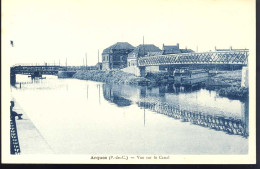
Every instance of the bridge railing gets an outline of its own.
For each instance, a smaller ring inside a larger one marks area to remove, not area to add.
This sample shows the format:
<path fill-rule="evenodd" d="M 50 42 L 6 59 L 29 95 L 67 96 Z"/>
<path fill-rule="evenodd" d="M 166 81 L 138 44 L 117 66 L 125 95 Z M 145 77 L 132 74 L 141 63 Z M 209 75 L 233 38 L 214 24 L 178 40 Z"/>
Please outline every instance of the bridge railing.
<path fill-rule="evenodd" d="M 62 71 L 66 70 L 66 67 L 58 66 L 31 66 L 25 65 L 27 66 L 22 66 L 18 65 L 20 66 L 15 66 L 10 68 L 11 73 L 16 74 L 32 74 L 36 72 L 41 72 L 41 74 L 54 74 L 58 72 L 58 71 Z"/>
<path fill-rule="evenodd" d="M 19 63 L 15 64 L 11 67 L 22 66 L 61 66 L 63 65 L 56 64 L 52 63 L 54 64 L 50 63 L 46 64 L 40 63 Z"/>
<path fill-rule="evenodd" d="M 249 51 L 247 50 L 237 50 L 233 51 L 226 51 L 210 52 L 190 53 L 175 54 L 163 55 L 152 56 L 146 57 L 142 57 L 138 59 L 138 66 L 146 66 L 161 65 L 182 64 L 240 64 L 245 65 L 248 63 L 248 59 Z"/>

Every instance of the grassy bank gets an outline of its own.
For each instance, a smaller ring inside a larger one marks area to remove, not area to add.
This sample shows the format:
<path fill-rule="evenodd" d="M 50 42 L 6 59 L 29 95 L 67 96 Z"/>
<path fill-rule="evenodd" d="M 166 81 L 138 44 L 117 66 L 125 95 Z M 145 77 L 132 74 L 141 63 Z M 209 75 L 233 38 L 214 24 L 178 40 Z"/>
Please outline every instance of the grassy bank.
<path fill-rule="evenodd" d="M 152 86 L 155 85 L 167 84 L 169 82 L 164 78 L 168 77 L 168 75 L 164 73 L 153 74 L 147 75 L 147 77 L 146 78 L 140 77 L 136 77 L 135 75 L 123 72 L 124 71 L 117 70 L 105 71 L 95 70 L 89 71 L 81 70 L 76 72 L 77 73 L 73 75 L 73 78 L 75 78 L 83 80 L 89 80 L 107 83 L 125 84 L 136 85 L 143 85 L 143 84 Z M 234 71 L 224 71 L 218 72 L 218 74 L 210 78 L 214 81 L 210 82 L 214 85 L 218 84 L 216 89 L 215 87 L 211 88 L 212 89 L 216 90 L 219 94 L 221 96 L 227 97 L 235 99 L 243 99 L 248 98 L 248 88 L 242 88 L 241 85 L 241 70 L 238 70 Z"/>
<path fill-rule="evenodd" d="M 236 70 L 234 71 L 219 71 L 216 76 L 213 76 L 212 79 L 217 84 L 223 84 L 225 86 L 231 86 L 240 87 L 241 85 L 241 80 L 242 76 L 241 74 L 241 70 Z"/>
<path fill-rule="evenodd" d="M 137 85 L 149 83 L 149 80 L 145 78 L 140 77 L 136 77 L 135 75 L 127 73 L 124 72 L 119 70 L 103 71 L 97 70 L 87 71 L 81 70 L 83 71 L 77 71 L 76 74 L 73 75 L 73 78 L 75 78 L 83 80 L 90 80 L 95 81 L 108 83 L 125 84 L 130 84 Z"/>
<path fill-rule="evenodd" d="M 221 84 L 226 87 L 223 87 L 217 90 L 220 96 L 224 96 L 229 98 L 238 99 L 247 99 L 249 93 L 248 88 L 242 87 L 241 86 L 241 80 L 242 76 L 241 74 L 241 70 L 236 70 L 234 71 L 219 71 L 217 75 L 212 77 L 212 80 L 217 84 Z"/>

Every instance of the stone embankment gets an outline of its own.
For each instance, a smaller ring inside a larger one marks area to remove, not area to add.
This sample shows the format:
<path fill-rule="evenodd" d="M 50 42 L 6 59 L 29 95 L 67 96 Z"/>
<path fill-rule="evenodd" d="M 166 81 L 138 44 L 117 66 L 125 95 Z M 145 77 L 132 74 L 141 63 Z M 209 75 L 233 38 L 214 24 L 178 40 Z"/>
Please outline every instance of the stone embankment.
<path fill-rule="evenodd" d="M 77 71 L 76 74 L 73 75 L 73 78 L 75 78 L 83 80 L 90 80 L 95 81 L 109 83 L 124 84 L 137 85 L 148 84 L 151 82 L 147 79 L 142 77 L 136 77 L 135 75 L 123 72 L 124 71 L 117 70 L 105 71 L 97 70 L 93 70 L 89 71 L 81 70 L 82 71 Z"/>
<path fill-rule="evenodd" d="M 17 119 L 15 120 L 17 129 L 18 136 L 17 140 L 19 140 L 20 149 L 20 153 L 23 154 L 29 155 L 30 154 L 53 154 L 54 152 L 46 141 L 45 139 L 40 132 L 33 123 L 27 114 L 17 102 L 13 97 L 13 99 L 15 104 L 13 109 L 16 113 L 21 114 L 22 114 L 22 119 Z"/>

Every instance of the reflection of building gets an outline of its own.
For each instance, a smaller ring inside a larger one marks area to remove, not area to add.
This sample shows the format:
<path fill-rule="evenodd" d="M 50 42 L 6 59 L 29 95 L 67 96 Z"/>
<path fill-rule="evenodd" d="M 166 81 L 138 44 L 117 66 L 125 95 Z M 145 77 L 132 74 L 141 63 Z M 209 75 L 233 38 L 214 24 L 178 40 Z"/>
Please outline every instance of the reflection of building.
<path fill-rule="evenodd" d="M 103 94 L 105 99 L 111 102 L 116 104 L 117 106 L 122 107 L 131 105 L 132 102 L 129 100 L 122 97 L 121 96 L 120 92 L 117 90 L 113 89 L 113 87 L 109 85 L 103 85 Z"/>
<path fill-rule="evenodd" d="M 126 67 L 127 62 L 127 58 L 128 54 L 134 50 L 134 47 L 130 44 L 127 42 L 118 42 L 113 45 L 103 50 L 102 57 L 102 70 L 119 69 Z"/>

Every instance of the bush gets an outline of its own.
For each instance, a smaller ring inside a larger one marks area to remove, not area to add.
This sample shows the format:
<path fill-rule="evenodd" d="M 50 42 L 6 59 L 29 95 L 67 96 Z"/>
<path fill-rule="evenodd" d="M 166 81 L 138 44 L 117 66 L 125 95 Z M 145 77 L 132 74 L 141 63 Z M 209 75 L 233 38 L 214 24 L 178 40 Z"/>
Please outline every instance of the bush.
<path fill-rule="evenodd" d="M 232 87 L 223 88 L 219 90 L 219 94 L 220 96 L 224 96 L 232 98 L 241 99 L 246 99 L 248 97 L 249 93 L 248 88 L 242 87 L 236 87 L 232 86 Z"/>

